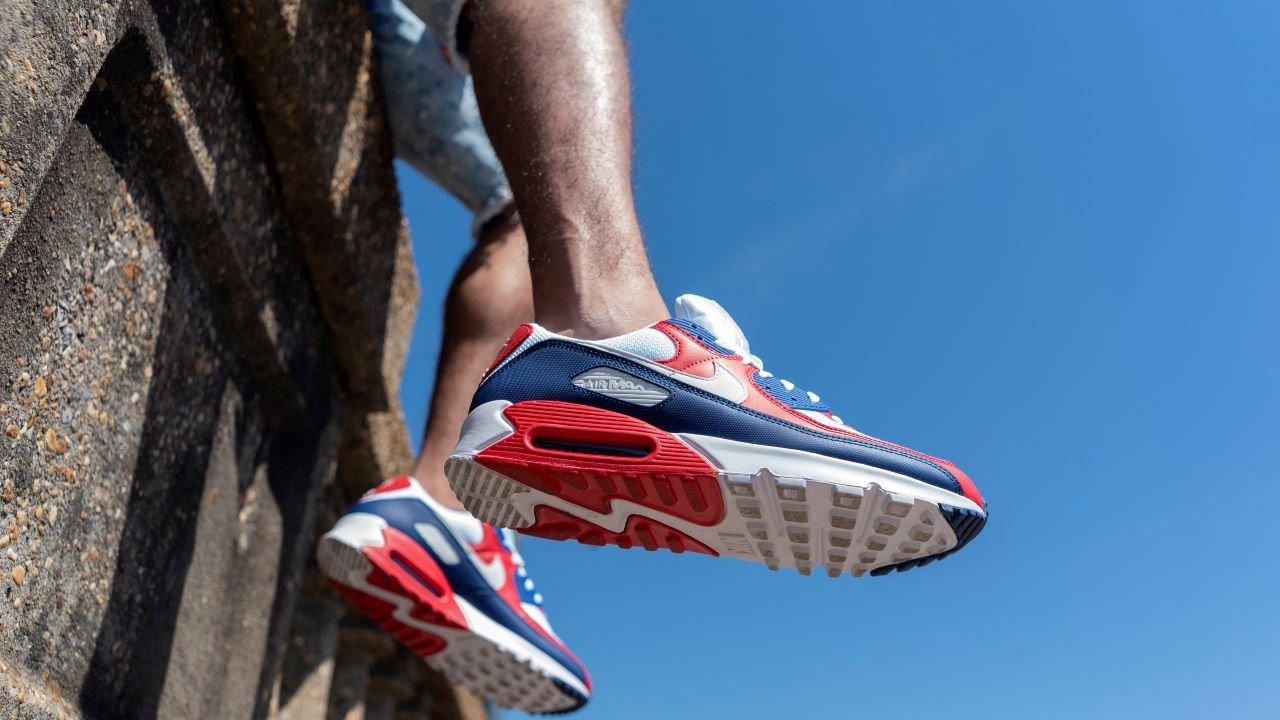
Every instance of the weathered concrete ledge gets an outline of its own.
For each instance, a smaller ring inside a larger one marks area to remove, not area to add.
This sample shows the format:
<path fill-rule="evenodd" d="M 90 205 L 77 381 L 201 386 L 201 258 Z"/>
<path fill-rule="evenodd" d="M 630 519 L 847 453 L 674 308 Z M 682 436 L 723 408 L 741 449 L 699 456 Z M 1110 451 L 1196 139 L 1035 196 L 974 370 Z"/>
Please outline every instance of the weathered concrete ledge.
<path fill-rule="evenodd" d="M 355 619 L 313 570 L 313 538 L 360 490 L 409 464 L 409 444 L 396 398 L 417 299 L 416 277 L 399 205 L 362 3 L 237 0 L 174 3 L 121 0 L 9 0 L 0 26 L 0 717 L 289 717 L 479 717 L 483 708 Z"/>

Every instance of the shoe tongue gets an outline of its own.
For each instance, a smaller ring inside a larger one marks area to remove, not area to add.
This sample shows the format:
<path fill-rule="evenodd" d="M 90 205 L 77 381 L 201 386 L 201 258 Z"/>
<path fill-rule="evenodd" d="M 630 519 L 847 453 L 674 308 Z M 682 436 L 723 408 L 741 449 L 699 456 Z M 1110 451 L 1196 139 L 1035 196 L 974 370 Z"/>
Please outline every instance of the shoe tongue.
<path fill-rule="evenodd" d="M 750 354 L 749 344 L 744 334 L 738 325 L 723 307 L 713 300 L 692 294 L 684 294 L 675 299 L 675 318 L 690 322 L 698 326 L 713 336 L 717 344 L 742 356 Z"/>
<path fill-rule="evenodd" d="M 507 528 L 495 528 L 499 536 L 506 548 L 510 551 L 513 562 L 522 567 L 524 566 L 524 562 L 518 548 L 518 537 L 513 529 Z"/>

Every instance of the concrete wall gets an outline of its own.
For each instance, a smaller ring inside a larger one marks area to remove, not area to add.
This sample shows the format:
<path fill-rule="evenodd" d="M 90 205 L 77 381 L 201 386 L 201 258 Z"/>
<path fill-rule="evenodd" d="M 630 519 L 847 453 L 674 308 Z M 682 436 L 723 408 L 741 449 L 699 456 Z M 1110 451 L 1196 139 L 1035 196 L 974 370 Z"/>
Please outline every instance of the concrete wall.
<path fill-rule="evenodd" d="M 314 536 L 369 484 L 407 467 L 410 449 L 396 398 L 416 303 L 416 279 L 394 181 L 361 2 L 276 1 L 6 0 L 0 13 L 0 718 L 479 717 L 479 706 L 348 612 L 313 569 Z"/>

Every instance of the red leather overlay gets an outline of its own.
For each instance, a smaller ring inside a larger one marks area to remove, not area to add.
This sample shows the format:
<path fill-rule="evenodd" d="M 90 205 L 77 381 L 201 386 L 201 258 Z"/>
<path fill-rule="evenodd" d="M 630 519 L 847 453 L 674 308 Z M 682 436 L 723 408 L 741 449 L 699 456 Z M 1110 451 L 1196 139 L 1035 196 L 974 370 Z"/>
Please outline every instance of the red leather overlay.
<path fill-rule="evenodd" d="M 382 547 L 368 547 L 363 550 L 373 567 L 365 581 L 371 585 L 409 600 L 413 603 L 408 616 L 421 622 L 456 629 L 467 629 L 466 623 L 443 572 L 427 552 L 415 542 L 393 528 L 387 528 L 382 531 L 385 543 Z M 442 637 L 403 623 L 394 616 L 396 605 L 358 589 L 330 580 L 334 587 L 365 615 L 369 617 L 421 657 L 427 657 L 443 650 L 448 644 Z"/>
<path fill-rule="evenodd" d="M 669 321 L 662 321 L 652 326 L 669 337 L 675 346 L 676 352 L 670 359 L 658 361 L 673 369 L 693 375 L 709 378 L 714 375 L 713 361 L 722 355 L 713 351 Z"/>
<path fill-rule="evenodd" d="M 406 476 L 400 476 L 386 481 L 380 485 L 366 492 L 363 497 L 366 497 L 382 493 L 408 488 L 410 484 L 410 479 Z"/>
<path fill-rule="evenodd" d="M 527 401 L 510 406 L 503 412 L 515 427 L 515 433 L 478 454 L 476 460 L 488 468 L 524 484 L 600 513 L 610 513 L 613 500 L 627 500 L 700 525 L 715 525 L 723 518 L 724 504 L 714 466 L 668 432 L 623 414 L 577 404 L 555 401 Z M 643 454 L 639 457 L 539 447 L 537 443 L 576 444 L 583 448 L 617 447 Z"/>
<path fill-rule="evenodd" d="M 532 334 L 533 330 L 532 326 L 526 323 L 519 326 L 506 342 L 494 360 L 486 371 L 484 376 L 488 376 L 491 373 L 522 343 Z"/>

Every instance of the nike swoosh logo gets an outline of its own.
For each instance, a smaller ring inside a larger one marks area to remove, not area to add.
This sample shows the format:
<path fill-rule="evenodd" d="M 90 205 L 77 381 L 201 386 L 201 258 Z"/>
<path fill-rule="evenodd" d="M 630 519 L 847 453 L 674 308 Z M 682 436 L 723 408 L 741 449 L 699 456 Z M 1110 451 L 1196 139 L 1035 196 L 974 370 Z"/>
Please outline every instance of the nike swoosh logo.
<path fill-rule="evenodd" d="M 722 365 L 719 360 L 713 361 L 713 375 L 708 378 L 682 372 L 642 358 L 632 358 L 632 359 L 643 364 L 651 369 L 677 381 L 713 394 L 739 404 L 748 398 L 748 389 L 734 373 Z"/>
<path fill-rule="evenodd" d="M 667 377 L 718 396 L 735 403 L 740 404 L 746 400 L 749 394 L 748 387 L 718 359 L 713 360 L 713 373 L 709 378 L 678 371 L 645 357 L 597 343 L 583 340 L 583 344 L 611 355 L 621 357 L 644 366 Z"/>
<path fill-rule="evenodd" d="M 481 561 L 472 548 L 464 543 L 467 552 L 474 566 L 479 569 L 488 584 L 496 591 L 500 591 L 507 581 L 507 572 L 500 556 L 496 554 L 488 563 Z"/>
<path fill-rule="evenodd" d="M 711 377 L 707 378 L 678 371 L 662 366 L 660 372 L 682 383 L 698 388 L 739 404 L 745 401 L 748 396 L 748 389 L 734 373 L 723 366 L 721 362 L 717 360 L 712 363 L 714 371 Z"/>

